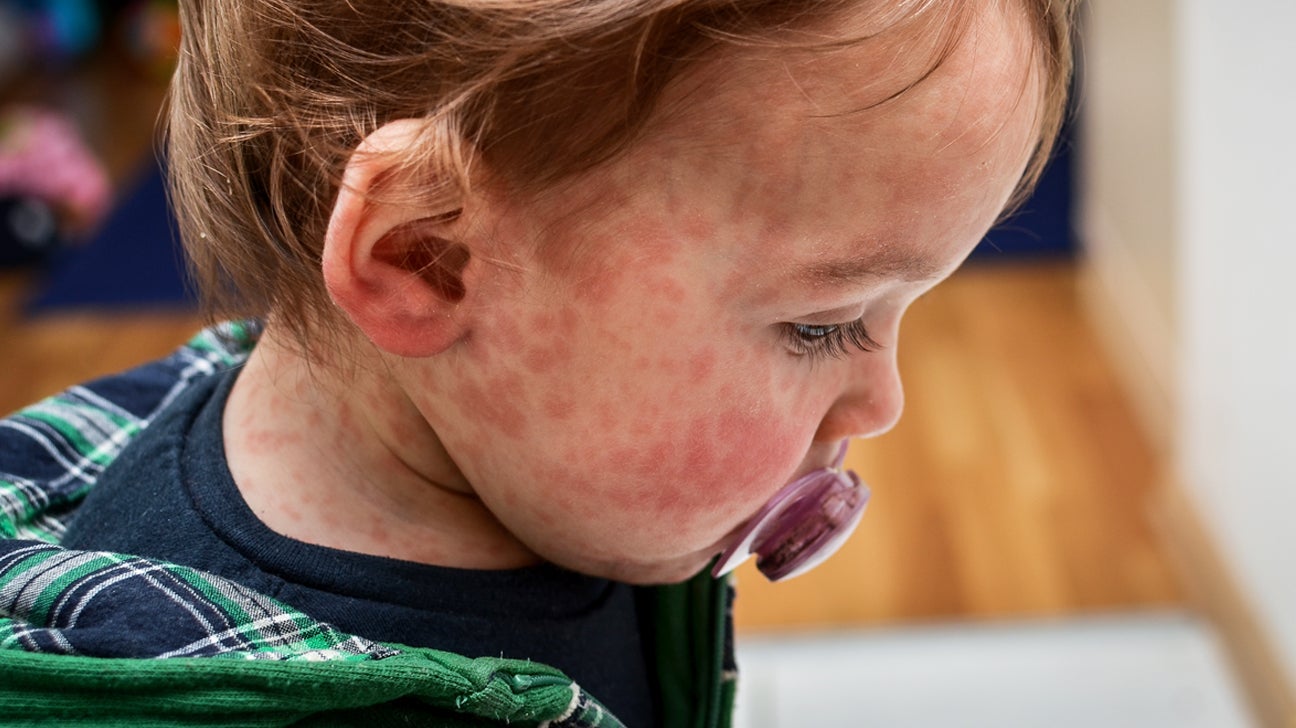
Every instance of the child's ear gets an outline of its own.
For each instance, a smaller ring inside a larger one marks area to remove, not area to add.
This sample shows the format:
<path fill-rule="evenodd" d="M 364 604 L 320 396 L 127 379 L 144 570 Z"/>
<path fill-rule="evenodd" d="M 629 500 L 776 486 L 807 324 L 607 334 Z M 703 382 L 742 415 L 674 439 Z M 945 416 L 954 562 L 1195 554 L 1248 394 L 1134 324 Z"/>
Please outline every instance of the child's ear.
<path fill-rule="evenodd" d="M 388 123 L 365 138 L 349 160 L 326 233 L 322 255 L 323 278 L 332 299 L 376 346 L 393 355 L 425 358 L 443 351 L 467 334 L 469 324 L 460 305 L 469 294 L 473 253 L 466 241 L 459 239 L 457 222 L 463 212 L 463 200 L 437 208 L 414 202 L 416 190 L 398 186 L 419 184 L 408 175 L 396 174 L 393 152 L 417 143 L 421 122 L 402 120 Z"/>

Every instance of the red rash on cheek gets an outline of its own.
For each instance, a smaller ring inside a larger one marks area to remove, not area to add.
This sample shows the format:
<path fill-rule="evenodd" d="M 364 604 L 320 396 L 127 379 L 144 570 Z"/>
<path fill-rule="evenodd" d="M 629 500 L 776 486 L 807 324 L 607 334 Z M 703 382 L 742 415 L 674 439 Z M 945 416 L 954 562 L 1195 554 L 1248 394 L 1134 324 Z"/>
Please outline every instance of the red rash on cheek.
<path fill-rule="evenodd" d="M 473 382 L 462 382 L 459 388 L 458 398 L 464 419 L 468 421 L 477 420 L 492 427 L 506 436 L 515 439 L 521 438 L 529 423 L 527 412 L 515 404 L 524 402 L 521 382 L 512 377 L 499 377 L 487 382 L 484 388 Z"/>
<path fill-rule="evenodd" d="M 550 371 L 565 357 L 561 347 L 536 346 L 528 349 L 525 355 L 524 363 L 529 371 L 536 374 L 542 374 Z"/>
<path fill-rule="evenodd" d="M 671 277 L 664 277 L 646 283 L 645 288 L 651 296 L 664 301 L 680 302 L 688 296 L 688 290 L 680 283 Z"/>
<path fill-rule="evenodd" d="M 508 342 L 516 342 L 522 339 L 522 331 L 517 322 L 510 318 L 505 317 L 497 320 L 494 324 L 498 329 L 498 338 L 503 341 Z"/>
<path fill-rule="evenodd" d="M 605 305 L 616 295 L 627 272 L 625 268 L 612 268 L 607 270 L 600 271 L 585 278 L 575 292 L 576 299 L 580 302 L 595 305 Z"/>
<path fill-rule="evenodd" d="M 569 398 L 557 395 L 550 395 L 545 398 L 543 405 L 545 415 L 552 420 L 561 421 L 568 420 L 572 415 L 575 409 L 575 403 Z"/>
<path fill-rule="evenodd" d="M 699 383 L 707 381 L 715 370 L 718 359 L 718 355 L 713 348 L 709 347 L 692 356 L 689 362 L 689 375 L 694 382 Z"/>
<path fill-rule="evenodd" d="M 534 374 L 546 374 L 571 357 L 573 344 L 572 337 L 579 320 L 579 314 L 569 306 L 556 313 L 547 311 L 528 317 L 528 330 L 524 333 L 510 320 L 503 328 L 504 336 L 501 340 L 506 348 L 521 352 L 521 361 L 526 370 Z"/>
<path fill-rule="evenodd" d="M 557 326 L 557 318 L 552 312 L 543 312 L 530 317 L 529 325 L 531 330 L 538 334 L 552 334 L 555 330 Z M 515 329 L 512 334 L 516 337 L 517 333 Z"/>
<path fill-rule="evenodd" d="M 581 316 L 573 307 L 567 306 L 555 310 L 542 311 L 526 318 L 526 328 L 525 333 L 510 321 L 502 338 L 503 343 L 513 343 L 527 339 L 541 339 L 545 341 L 568 342 L 576 325 L 581 321 Z"/>
<path fill-rule="evenodd" d="M 570 394 L 548 384 L 551 377 L 560 375 L 573 356 L 574 335 L 581 314 L 569 306 L 558 310 L 549 310 L 524 317 L 520 326 L 516 319 L 501 316 L 495 323 L 496 331 L 487 344 L 478 348 L 478 360 L 466 375 L 445 383 L 444 396 L 457 404 L 463 422 L 476 424 L 476 439 L 491 441 L 496 432 L 512 439 L 523 439 L 535 419 L 568 420 L 578 407 Z M 495 369 L 495 375 L 480 379 L 475 374 L 483 368 Z"/>
<path fill-rule="evenodd" d="M 622 501 L 639 514 L 672 523 L 718 519 L 723 522 L 732 517 L 733 507 L 750 507 L 753 501 L 769 496 L 782 484 L 774 481 L 787 476 L 797 465 L 802 454 L 794 451 L 795 434 L 746 410 L 734 408 L 714 416 L 684 421 L 658 422 L 651 437 L 625 440 L 605 453 L 602 469 L 616 476 L 617 487 L 623 491 Z"/>

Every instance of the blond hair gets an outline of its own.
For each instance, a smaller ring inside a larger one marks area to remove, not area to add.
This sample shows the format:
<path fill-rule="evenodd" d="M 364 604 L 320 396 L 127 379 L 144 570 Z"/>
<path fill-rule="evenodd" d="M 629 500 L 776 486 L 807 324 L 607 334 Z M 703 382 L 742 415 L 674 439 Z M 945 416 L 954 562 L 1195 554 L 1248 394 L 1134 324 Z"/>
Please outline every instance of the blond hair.
<path fill-rule="evenodd" d="M 427 178 L 427 200 L 451 206 L 469 180 L 474 153 L 521 188 L 532 189 L 607 161 L 633 142 L 668 82 L 724 45 L 806 43 L 792 31 L 830 20 L 860 0 L 397 0 L 357 3 L 352 0 L 181 0 L 182 48 L 171 91 L 168 144 L 172 196 L 192 273 L 212 317 L 277 317 L 303 342 L 335 322 L 319 268 L 323 238 L 347 159 L 362 139 L 384 123 L 401 118 L 425 118 L 425 140 L 407 162 Z M 1070 29 L 1074 0 L 1021 0 L 1029 9 L 1045 80 L 1045 102 L 1039 121 L 1037 148 L 1027 171 L 1024 188 L 1039 175 L 1062 119 L 1071 64 Z M 901 0 L 890 9 L 898 21 L 961 1 Z"/>

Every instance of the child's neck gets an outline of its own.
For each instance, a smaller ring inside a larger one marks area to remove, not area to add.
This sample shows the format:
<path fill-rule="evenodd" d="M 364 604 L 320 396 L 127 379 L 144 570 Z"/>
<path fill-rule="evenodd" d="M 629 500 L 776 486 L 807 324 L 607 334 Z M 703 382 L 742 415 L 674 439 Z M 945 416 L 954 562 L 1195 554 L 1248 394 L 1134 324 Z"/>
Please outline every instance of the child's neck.
<path fill-rule="evenodd" d="M 326 364 L 309 363 L 269 329 L 237 379 L 223 416 L 225 452 L 235 484 L 256 515 L 272 530 L 300 541 L 344 550 L 442 566 L 481 569 L 512 568 L 534 563 L 538 558 L 515 538 L 479 500 L 443 447 L 437 435 L 392 380 L 384 376 L 381 361 L 361 362 L 344 376 Z"/>

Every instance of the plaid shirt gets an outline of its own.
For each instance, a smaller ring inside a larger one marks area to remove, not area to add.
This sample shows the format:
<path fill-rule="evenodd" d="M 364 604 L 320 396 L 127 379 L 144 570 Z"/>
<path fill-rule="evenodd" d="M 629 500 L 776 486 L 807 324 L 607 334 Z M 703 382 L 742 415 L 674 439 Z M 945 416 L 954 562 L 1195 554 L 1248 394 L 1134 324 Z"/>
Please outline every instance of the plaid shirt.
<path fill-rule="evenodd" d="M 269 597 L 217 576 L 174 564 L 120 554 L 63 549 L 57 543 L 75 509 L 103 471 L 150 422 L 192 382 L 242 364 L 256 339 L 255 326 L 231 324 L 206 330 L 169 357 L 123 374 L 72 388 L 0 422 L 0 723 L 55 721 L 60 724 L 179 725 L 285 725 L 306 719 L 331 723 L 435 725 L 526 725 L 611 728 L 622 724 L 562 673 L 539 663 L 462 656 L 434 650 L 382 644 L 339 631 Z M 659 589 L 656 646 L 664 716 L 669 725 L 727 726 L 734 682 L 725 586 L 702 575 L 689 583 Z"/>

